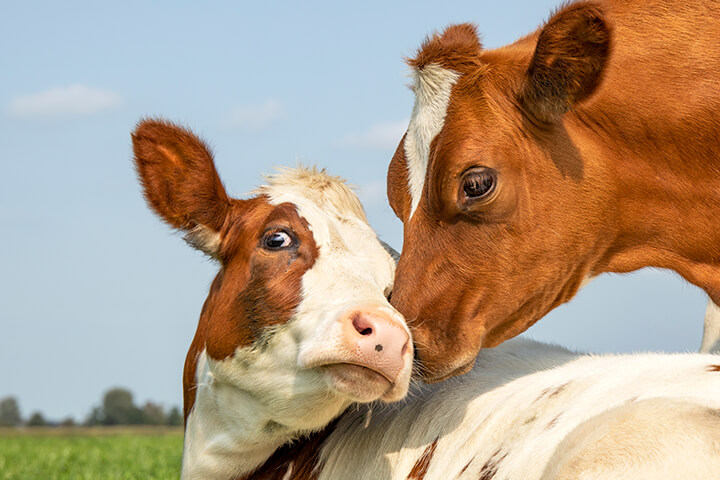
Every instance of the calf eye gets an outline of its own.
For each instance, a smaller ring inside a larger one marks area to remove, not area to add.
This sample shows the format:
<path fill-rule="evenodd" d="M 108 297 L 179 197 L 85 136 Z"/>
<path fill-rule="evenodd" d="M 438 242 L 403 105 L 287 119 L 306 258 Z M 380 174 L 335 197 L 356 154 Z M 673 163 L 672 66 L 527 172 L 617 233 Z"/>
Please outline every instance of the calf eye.
<path fill-rule="evenodd" d="M 462 189 L 466 198 L 470 200 L 485 198 L 489 197 L 493 193 L 495 189 L 497 177 L 497 173 L 492 169 L 484 167 L 479 167 L 468 170 L 463 176 L 462 181 Z"/>
<path fill-rule="evenodd" d="M 263 239 L 263 245 L 266 249 L 273 250 L 277 250 L 287 248 L 292 246 L 294 242 L 292 237 L 287 233 L 283 231 L 272 231 L 267 233 L 266 233 Z"/>

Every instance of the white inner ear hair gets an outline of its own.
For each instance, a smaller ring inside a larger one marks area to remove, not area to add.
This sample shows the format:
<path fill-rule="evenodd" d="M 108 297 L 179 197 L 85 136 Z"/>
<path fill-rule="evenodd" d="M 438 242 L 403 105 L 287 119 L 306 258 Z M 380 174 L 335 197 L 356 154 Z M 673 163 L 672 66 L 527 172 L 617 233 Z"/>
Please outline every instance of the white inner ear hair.
<path fill-rule="evenodd" d="M 188 244 L 215 259 L 219 259 L 219 255 L 221 243 L 221 238 L 219 233 L 208 227 L 203 225 L 198 225 L 184 235 L 184 239 Z"/>

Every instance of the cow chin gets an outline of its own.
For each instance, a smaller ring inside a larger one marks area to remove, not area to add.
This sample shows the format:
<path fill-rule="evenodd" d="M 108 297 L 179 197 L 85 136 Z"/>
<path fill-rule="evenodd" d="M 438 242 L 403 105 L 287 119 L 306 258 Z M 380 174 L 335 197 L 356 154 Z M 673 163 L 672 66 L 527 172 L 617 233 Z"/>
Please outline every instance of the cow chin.
<path fill-rule="evenodd" d="M 469 372 L 473 367 L 475 363 L 475 355 L 472 359 L 464 363 L 460 360 L 461 366 L 444 368 L 435 371 L 435 373 L 431 375 L 426 375 L 421 378 L 427 383 L 436 383 L 441 382 L 453 377 L 463 375 Z"/>
<path fill-rule="evenodd" d="M 418 323 L 413 330 L 413 337 L 415 344 L 415 360 L 413 376 L 427 383 L 436 383 L 451 377 L 465 374 L 471 370 L 475 362 L 476 357 L 481 348 L 485 347 L 485 329 L 476 317 L 468 318 L 461 322 L 455 315 L 450 315 L 443 321 L 430 322 L 426 320 Z M 461 328 L 466 326 L 471 328 Z"/>
<path fill-rule="evenodd" d="M 407 391 L 407 386 L 395 385 L 383 375 L 369 368 L 359 365 L 347 363 L 338 363 L 322 366 L 328 382 L 333 389 L 349 397 L 356 402 L 370 402 L 380 399 L 387 401 L 394 401 L 403 398 Z"/>
<path fill-rule="evenodd" d="M 539 294 L 533 295 L 514 309 L 497 311 L 484 308 L 488 303 L 479 297 L 474 298 L 469 310 L 474 312 L 468 316 L 462 316 L 456 313 L 447 316 L 442 323 L 429 321 L 419 322 L 417 327 L 413 328 L 413 335 L 416 345 L 416 368 L 414 375 L 429 383 L 439 382 L 451 377 L 467 373 L 472 367 L 479 351 L 483 348 L 492 348 L 524 332 L 556 306 L 572 297 L 577 290 L 580 280 L 554 290 L 545 290 Z M 438 331 L 444 332 L 442 336 L 438 335 Z M 429 318 L 442 318 L 438 315 Z M 480 308 L 473 308 L 474 304 Z"/>
<path fill-rule="evenodd" d="M 419 357 L 414 375 L 427 383 L 435 383 L 440 382 L 452 377 L 462 375 L 470 371 L 474 365 L 477 352 L 474 348 L 465 355 L 458 356 L 457 349 L 450 349 L 451 354 L 444 350 L 439 352 L 437 356 L 431 356 Z"/>

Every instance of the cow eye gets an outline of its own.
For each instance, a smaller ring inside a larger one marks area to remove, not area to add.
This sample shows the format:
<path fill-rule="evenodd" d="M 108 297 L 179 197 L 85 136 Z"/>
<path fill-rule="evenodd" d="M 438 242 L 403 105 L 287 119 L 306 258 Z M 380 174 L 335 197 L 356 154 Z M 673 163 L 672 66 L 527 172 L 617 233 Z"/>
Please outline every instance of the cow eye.
<path fill-rule="evenodd" d="M 271 250 L 278 250 L 286 248 L 293 246 L 294 241 L 291 235 L 286 232 L 282 231 L 271 231 L 266 233 L 263 239 L 263 245 L 266 249 Z"/>
<path fill-rule="evenodd" d="M 497 178 L 497 174 L 495 170 L 484 167 L 479 167 L 468 170 L 462 177 L 462 191 L 466 200 L 473 200 L 486 198 L 490 197 L 496 188 Z"/>

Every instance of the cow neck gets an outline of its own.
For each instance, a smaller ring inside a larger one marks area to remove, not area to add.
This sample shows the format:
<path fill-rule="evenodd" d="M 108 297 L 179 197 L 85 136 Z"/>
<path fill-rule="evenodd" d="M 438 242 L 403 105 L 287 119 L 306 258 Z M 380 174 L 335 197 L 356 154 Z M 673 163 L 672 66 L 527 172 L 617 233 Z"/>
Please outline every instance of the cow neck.
<path fill-rule="evenodd" d="M 319 462 L 319 447 L 330 433 L 335 422 L 331 423 L 321 431 L 304 435 L 288 429 L 266 417 L 267 408 L 261 401 L 248 392 L 209 377 L 204 351 L 199 357 L 197 391 L 194 405 L 186 422 L 185 445 L 183 472 L 190 478 L 197 476 L 219 480 L 274 479 L 313 479 L 315 467 Z M 228 465 L 227 472 L 215 470 L 215 465 Z M 285 475 L 292 471 L 291 477 Z"/>
<path fill-rule="evenodd" d="M 588 135 L 590 151 L 601 152 L 586 157 L 595 164 L 595 174 L 604 182 L 608 182 L 608 219 L 605 223 L 607 246 L 597 263 L 594 274 L 606 271 L 625 273 L 648 266 L 675 270 L 688 281 L 707 291 L 716 304 L 720 301 L 720 250 L 708 249 L 708 245 L 720 245 L 720 233 L 713 219 L 720 218 L 720 169 L 716 166 L 720 155 L 720 145 L 715 141 L 692 143 L 693 136 L 688 134 L 683 139 L 669 134 L 663 138 L 653 138 L 651 142 L 637 131 L 632 119 L 641 115 L 640 111 L 628 111 L 623 119 L 616 122 L 608 121 L 615 116 L 600 108 L 602 104 L 586 111 L 578 111 L 576 117 L 584 126 L 600 124 L 593 119 L 605 118 L 604 134 Z M 701 131 L 710 131 L 711 127 L 697 127 Z M 572 120 L 566 124 L 571 128 L 575 127 Z"/>
<path fill-rule="evenodd" d="M 287 443 L 276 450 L 261 466 L 251 473 L 238 477 L 233 480 L 318 480 L 322 467 L 320 454 L 323 443 L 334 430 L 339 419 L 336 419 L 323 429 L 293 442 Z"/>

